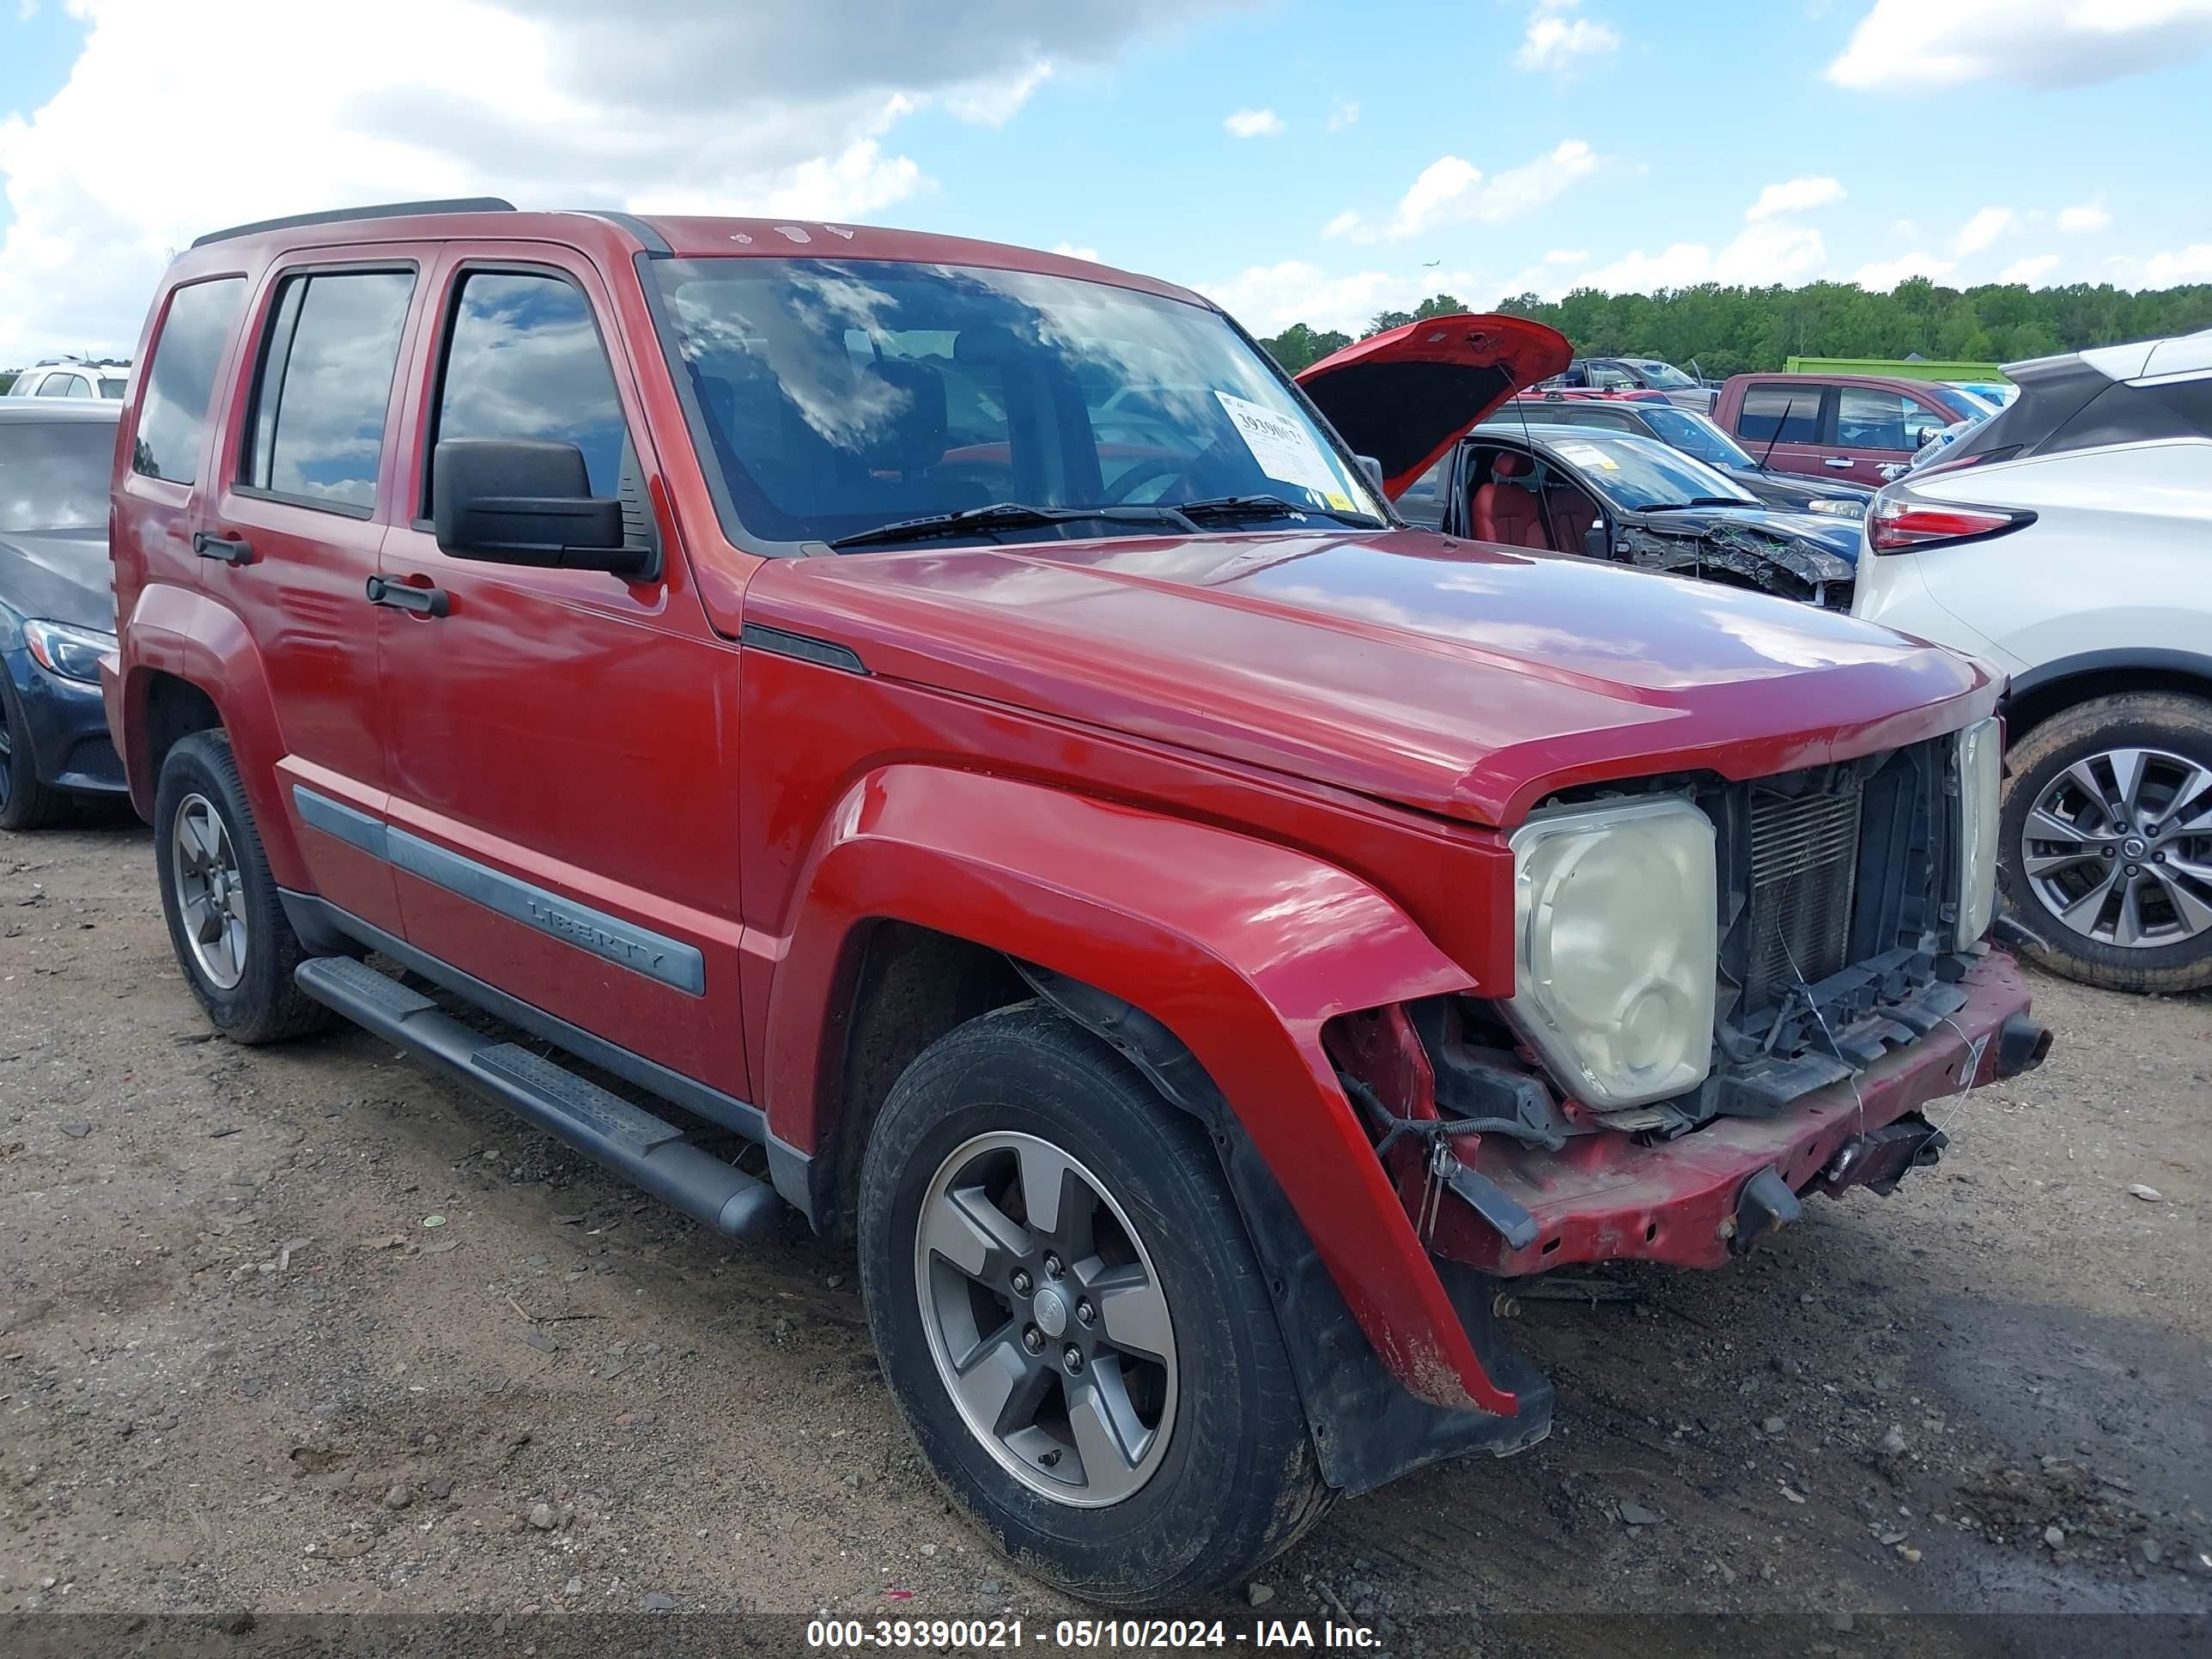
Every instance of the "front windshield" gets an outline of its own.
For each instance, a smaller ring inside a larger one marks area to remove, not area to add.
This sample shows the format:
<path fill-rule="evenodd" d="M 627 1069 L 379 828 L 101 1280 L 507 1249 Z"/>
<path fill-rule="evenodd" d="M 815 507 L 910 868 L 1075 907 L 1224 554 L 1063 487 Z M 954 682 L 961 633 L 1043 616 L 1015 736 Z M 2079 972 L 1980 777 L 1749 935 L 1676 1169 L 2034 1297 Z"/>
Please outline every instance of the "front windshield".
<path fill-rule="evenodd" d="M 1639 411 L 1656 435 L 1674 447 L 1714 466 L 1757 468 L 1757 463 L 1717 425 L 1705 417 L 1675 406 L 1653 403 Z"/>
<path fill-rule="evenodd" d="M 1551 442 L 1552 450 L 1612 504 L 1633 512 L 1686 505 L 1695 501 L 1757 505 L 1756 499 L 1720 472 L 1676 449 L 1650 438 L 1590 430 Z"/>
<path fill-rule="evenodd" d="M 1693 387 L 1698 384 L 1692 377 L 1669 363 L 1653 360 L 1631 360 L 1633 367 L 1650 387 L 1673 389 Z"/>
<path fill-rule="evenodd" d="M 110 477 L 116 447 L 116 426 L 106 421 L 0 421 L 0 533 L 106 527 Z"/>
<path fill-rule="evenodd" d="M 885 526 L 1008 501 L 1045 509 L 1167 506 L 1235 496 L 1274 496 L 1298 507 L 1388 519 L 1373 490 L 1261 356 L 1219 315 L 1200 307 L 1101 283 L 1017 271 L 895 262 L 738 258 L 657 261 L 654 265 L 706 429 L 708 464 L 719 469 L 738 526 L 754 538 L 782 543 L 839 541 Z M 1086 520 L 1069 526 L 963 526 L 968 539 L 1098 533 L 1107 526 Z"/>

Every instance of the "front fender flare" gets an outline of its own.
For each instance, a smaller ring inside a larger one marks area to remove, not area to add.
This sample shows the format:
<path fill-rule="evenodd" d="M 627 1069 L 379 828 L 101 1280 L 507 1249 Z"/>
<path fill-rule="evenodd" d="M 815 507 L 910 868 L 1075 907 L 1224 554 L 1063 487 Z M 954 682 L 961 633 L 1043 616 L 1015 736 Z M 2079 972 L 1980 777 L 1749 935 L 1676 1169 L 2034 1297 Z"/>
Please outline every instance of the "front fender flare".
<path fill-rule="evenodd" d="M 1492 1381 L 1336 1078 L 1321 1042 L 1322 1024 L 1341 1012 L 1470 988 L 1472 982 L 1388 897 L 1366 883 L 1307 854 L 1224 830 L 1029 782 L 921 764 L 897 764 L 861 777 L 830 815 L 803 867 L 768 1007 L 763 1092 L 775 1138 L 805 1152 L 830 1145 L 838 1059 L 824 1023 L 854 931 L 883 918 L 936 929 L 1095 987 L 1158 1019 L 1198 1059 L 1270 1170 L 1370 1344 L 1409 1392 L 1434 1405 L 1511 1416 L 1516 1398 Z"/>

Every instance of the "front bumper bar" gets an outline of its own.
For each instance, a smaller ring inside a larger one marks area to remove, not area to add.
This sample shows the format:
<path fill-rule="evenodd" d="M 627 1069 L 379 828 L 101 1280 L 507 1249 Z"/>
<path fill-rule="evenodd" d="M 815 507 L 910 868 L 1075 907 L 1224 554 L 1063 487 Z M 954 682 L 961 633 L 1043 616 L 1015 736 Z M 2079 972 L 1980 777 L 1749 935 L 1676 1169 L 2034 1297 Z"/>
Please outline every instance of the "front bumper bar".
<path fill-rule="evenodd" d="M 1863 1183 L 1883 1191 L 1917 1161 L 1931 1161 L 1934 1150 L 1917 1115 L 1933 1103 L 1952 1097 L 1951 1109 L 1935 1114 L 1956 1138 L 1956 1096 L 2040 1064 L 2050 1035 L 2025 1017 L 2031 1000 L 2012 958 L 1993 951 L 1966 975 L 1966 1003 L 1919 1041 L 1887 1054 L 1854 1078 L 1806 1096 L 1765 1119 L 1723 1118 L 1670 1141 L 1644 1145 L 1615 1131 L 1578 1136 L 1556 1154 L 1487 1135 L 1471 1167 L 1534 1223 L 1506 1235 L 1462 1200 L 1440 1206 L 1431 1243 L 1437 1255 L 1502 1277 L 1611 1260 L 1636 1259 L 1689 1267 L 1719 1267 L 1757 1235 L 1791 1218 L 1792 1197 L 1818 1189 L 1832 1195 Z"/>

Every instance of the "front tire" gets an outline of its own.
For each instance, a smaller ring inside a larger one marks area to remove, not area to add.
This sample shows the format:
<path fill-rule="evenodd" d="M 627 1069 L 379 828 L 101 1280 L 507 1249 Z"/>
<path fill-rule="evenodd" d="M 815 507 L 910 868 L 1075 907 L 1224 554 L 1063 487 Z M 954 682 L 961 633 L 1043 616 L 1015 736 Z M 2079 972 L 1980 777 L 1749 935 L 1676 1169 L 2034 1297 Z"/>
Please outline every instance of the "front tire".
<path fill-rule="evenodd" d="M 860 1192 L 860 1273 L 872 1329 L 894 1396 L 934 1472 L 970 1519 L 1024 1569 L 1090 1601 L 1130 1608 L 1179 1605 L 1238 1583 L 1318 1519 L 1332 1495 L 1322 1482 L 1273 1304 L 1206 1137 L 1106 1044 L 1047 1006 L 1032 1001 L 962 1024 L 920 1055 L 890 1091 L 865 1153 Z"/>
<path fill-rule="evenodd" d="M 157 781 L 154 825 L 161 897 L 173 945 L 186 981 L 214 1026 L 237 1042 L 257 1046 L 322 1030 L 332 1018 L 329 1009 L 305 996 L 295 983 L 294 970 L 307 954 L 283 911 L 278 887 L 267 861 L 228 741 L 222 732 L 211 730 L 185 736 L 167 754 Z"/>
<path fill-rule="evenodd" d="M 2089 700 L 2031 729 L 2013 750 L 2002 823 L 2001 876 L 2008 905 L 2044 942 L 2025 954 L 2053 971 L 2098 987 L 2146 993 L 2172 993 L 2212 986 L 2212 702 L 2173 693 L 2129 693 Z"/>
<path fill-rule="evenodd" d="M 27 722 L 19 699 L 3 672 L 0 672 L 0 830 L 25 831 L 45 828 L 59 820 L 67 800 L 64 793 L 43 784 L 39 778 Z"/>

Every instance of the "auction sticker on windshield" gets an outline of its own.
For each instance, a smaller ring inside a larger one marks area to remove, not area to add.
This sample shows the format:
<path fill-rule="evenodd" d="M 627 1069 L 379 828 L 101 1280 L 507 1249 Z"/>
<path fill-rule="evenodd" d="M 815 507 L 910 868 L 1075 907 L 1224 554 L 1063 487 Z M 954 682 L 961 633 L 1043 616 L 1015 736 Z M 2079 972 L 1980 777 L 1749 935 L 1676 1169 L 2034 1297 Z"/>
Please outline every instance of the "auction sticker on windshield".
<path fill-rule="evenodd" d="M 1558 446 L 1557 452 L 1561 457 L 1583 466 L 1594 466 L 1605 471 L 1619 471 L 1619 463 L 1598 447 L 1584 443 L 1568 443 Z"/>
<path fill-rule="evenodd" d="M 1270 478 L 1313 490 L 1339 510 L 1350 509 L 1352 501 L 1342 491 L 1340 481 L 1309 433 L 1299 423 L 1276 414 L 1259 404 L 1218 390 L 1214 393 L 1263 473 Z"/>

